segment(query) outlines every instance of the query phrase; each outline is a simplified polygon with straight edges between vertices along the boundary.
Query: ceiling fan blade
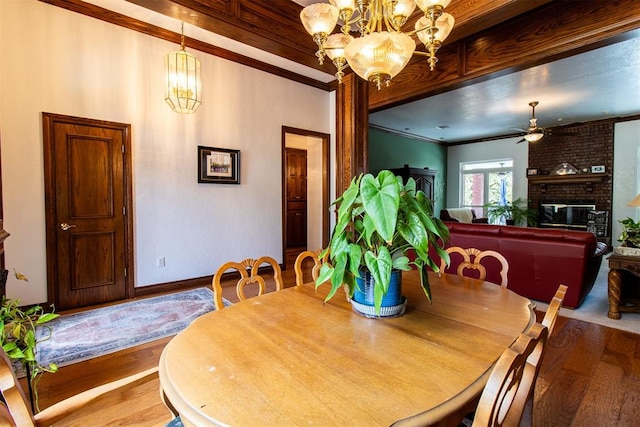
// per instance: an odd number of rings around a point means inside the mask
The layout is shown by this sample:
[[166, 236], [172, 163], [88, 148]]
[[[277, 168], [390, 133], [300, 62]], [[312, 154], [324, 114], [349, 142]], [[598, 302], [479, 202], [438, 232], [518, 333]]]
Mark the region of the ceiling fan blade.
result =
[[526, 141], [526, 140], [527, 139], [524, 138], [520, 139], [520, 140], [516, 142], [516, 144]]

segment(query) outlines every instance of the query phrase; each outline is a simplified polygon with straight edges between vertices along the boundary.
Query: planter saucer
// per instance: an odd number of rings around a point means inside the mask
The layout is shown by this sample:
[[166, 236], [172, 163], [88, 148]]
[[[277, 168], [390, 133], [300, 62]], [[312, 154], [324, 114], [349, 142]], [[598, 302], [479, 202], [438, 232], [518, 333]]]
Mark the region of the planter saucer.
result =
[[407, 302], [406, 298], [402, 296], [402, 303], [394, 306], [381, 307], [379, 316], [376, 314], [375, 307], [373, 306], [358, 303], [352, 299], [351, 300], [352, 307], [355, 312], [361, 315], [369, 318], [396, 317], [402, 316], [404, 314]]

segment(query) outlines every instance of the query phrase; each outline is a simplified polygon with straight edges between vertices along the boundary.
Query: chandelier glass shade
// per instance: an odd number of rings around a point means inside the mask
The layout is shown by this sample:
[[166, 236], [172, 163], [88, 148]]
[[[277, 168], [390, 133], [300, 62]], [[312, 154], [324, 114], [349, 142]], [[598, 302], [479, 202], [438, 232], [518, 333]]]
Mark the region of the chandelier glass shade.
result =
[[[426, 56], [431, 70], [433, 70], [437, 61], [436, 53], [451, 30], [455, 22], [454, 17], [443, 11], [452, 0], [329, 0], [329, 3], [318, 3], [305, 7], [300, 14], [300, 18], [306, 31], [310, 34], [318, 47], [316, 54], [320, 64], [323, 64], [325, 56], [329, 57], [337, 68], [336, 77], [340, 83], [344, 74], [344, 70], [348, 65], [361, 78], [375, 83], [378, 89], [389, 84], [390, 80], [403, 70], [414, 53]], [[416, 23], [413, 31], [403, 33], [402, 29], [417, 6], [424, 14]], [[425, 51], [417, 51], [414, 36], [424, 45]], [[339, 23], [340, 33], [330, 34]], [[359, 33], [359, 37], [353, 37], [350, 32]]]
[[165, 100], [172, 110], [181, 113], [193, 113], [200, 107], [202, 99], [200, 65], [200, 61], [192, 55], [185, 51], [184, 40], [184, 24], [182, 24], [181, 49], [177, 51], [165, 55], [166, 84], [166, 89]]

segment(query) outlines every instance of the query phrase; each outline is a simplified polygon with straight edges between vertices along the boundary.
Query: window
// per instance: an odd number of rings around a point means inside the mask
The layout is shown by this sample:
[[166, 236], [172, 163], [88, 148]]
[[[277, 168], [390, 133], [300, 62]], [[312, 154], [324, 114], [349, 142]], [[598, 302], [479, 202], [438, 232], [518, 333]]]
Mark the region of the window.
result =
[[483, 206], [489, 203], [505, 204], [512, 201], [513, 197], [513, 159], [504, 159], [491, 161], [462, 163], [460, 168], [461, 172], [461, 207], [471, 208], [475, 213], [476, 217], [486, 217], [486, 210]]

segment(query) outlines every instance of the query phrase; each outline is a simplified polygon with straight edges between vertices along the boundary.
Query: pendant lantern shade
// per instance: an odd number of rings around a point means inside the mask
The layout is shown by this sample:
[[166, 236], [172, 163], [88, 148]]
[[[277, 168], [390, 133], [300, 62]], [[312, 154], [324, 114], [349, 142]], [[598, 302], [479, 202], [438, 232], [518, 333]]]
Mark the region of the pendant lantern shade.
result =
[[200, 107], [202, 100], [200, 61], [192, 55], [186, 52], [184, 48], [184, 33], [182, 39], [181, 49], [175, 52], [170, 53], [165, 56], [166, 88], [165, 101], [174, 111], [185, 114], [189, 113], [193, 113]]

